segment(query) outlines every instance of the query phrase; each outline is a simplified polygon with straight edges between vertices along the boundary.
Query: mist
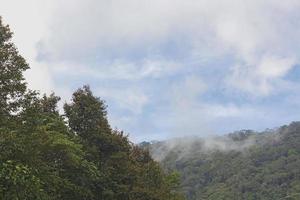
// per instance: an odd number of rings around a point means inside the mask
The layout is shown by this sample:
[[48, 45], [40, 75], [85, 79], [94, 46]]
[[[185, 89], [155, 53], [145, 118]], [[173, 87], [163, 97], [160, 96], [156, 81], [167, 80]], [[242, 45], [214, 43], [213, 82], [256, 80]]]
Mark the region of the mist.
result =
[[237, 152], [246, 153], [251, 147], [256, 146], [260, 146], [275, 143], [279, 141], [281, 137], [284, 133], [289, 131], [292, 128], [289, 126], [283, 126], [279, 128], [267, 129], [261, 132], [257, 132], [252, 130], [242, 130], [227, 134], [223, 135], [210, 135], [206, 137], [194, 136], [177, 137], [168, 140], [160, 141], [152, 141], [149, 148], [150, 152], [154, 159], [160, 162], [164, 160], [167, 156], [176, 156], [176, 160], [187, 159], [197, 156], [202, 155], [208, 156], [214, 152], [218, 152], [227, 153], [233, 151]]

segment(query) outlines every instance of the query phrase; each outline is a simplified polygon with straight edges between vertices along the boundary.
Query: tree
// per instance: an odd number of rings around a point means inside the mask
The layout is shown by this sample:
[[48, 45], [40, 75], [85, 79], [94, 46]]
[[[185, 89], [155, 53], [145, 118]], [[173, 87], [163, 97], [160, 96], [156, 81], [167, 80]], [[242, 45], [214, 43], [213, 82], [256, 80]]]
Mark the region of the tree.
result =
[[0, 154], [0, 163], [9, 163], [1, 166], [0, 165], [1, 172], [9, 174], [1, 178], [4, 190], [0, 191], [0, 195], [5, 199], [94, 199], [93, 191], [94, 183], [100, 176], [99, 171], [93, 163], [86, 160], [82, 145], [69, 133], [69, 129], [65, 124], [64, 120], [58, 113], [56, 109], [56, 104], [51, 104], [51, 109], [44, 109], [49, 106], [47, 102], [52, 101], [55, 96], [53, 94], [49, 97], [45, 96], [41, 99], [37, 96], [38, 94], [31, 93], [24, 96], [23, 108], [18, 115], [17, 119], [20, 121], [13, 131], [5, 132], [0, 132], [0, 147], [2, 147]]
[[15, 47], [10, 41], [12, 34], [7, 26], [3, 26], [0, 17], [0, 159], [0, 199], [9, 200], [37, 200], [41, 199], [46, 200], [68, 199], [77, 200], [140, 200], [144, 199], [159, 200], [171, 200], [170, 192], [175, 188], [170, 186], [171, 179], [167, 179], [157, 162], [153, 161], [149, 153], [134, 147], [122, 131], [112, 130], [107, 119], [106, 105], [101, 99], [94, 96], [87, 85], [74, 92], [72, 102], [64, 106], [66, 116], [61, 115], [58, 110], [57, 105], [60, 99], [54, 93], [49, 96], [45, 95], [41, 96], [37, 91], [27, 90], [22, 72], [28, 68], [25, 61], [18, 53]]
[[68, 120], [70, 128], [78, 135], [84, 138], [88, 139], [92, 133], [96, 132], [101, 131], [101, 134], [107, 134], [111, 132], [111, 128], [110, 127], [107, 120], [107, 115], [106, 106], [103, 100], [94, 96], [93, 95], [88, 85], [78, 89], [77, 91], [73, 93], [72, 102], [71, 104], [64, 104], [64, 110]]
[[153, 160], [148, 152], [137, 146], [132, 145], [128, 140], [128, 137], [124, 135], [122, 131], [112, 130], [108, 124], [106, 106], [102, 100], [94, 96], [88, 86], [84, 86], [76, 91], [73, 95], [72, 101], [64, 106], [65, 111], [70, 127], [74, 134], [80, 137], [83, 145], [88, 155], [88, 160], [93, 161], [101, 172], [103, 176], [97, 185], [100, 186], [98, 190], [100, 198], [110, 200], [171, 200], [180, 199], [178, 194], [174, 190], [174, 184], [175, 176], [172, 181], [172, 176], [168, 177], [161, 169], [158, 163]]
[[2, 19], [0, 16], [0, 125], [3, 130], [3, 125], [7, 125], [10, 117], [12, 113], [18, 111], [20, 100], [24, 94], [26, 90], [26, 84], [24, 80], [23, 72], [29, 68], [29, 67], [24, 58], [20, 56], [15, 46], [11, 41], [12, 33], [7, 25], [6, 26], [2, 24]]
[[80, 137], [80, 139], [87, 153], [87, 159], [94, 162], [103, 173], [103, 178], [98, 184], [99, 197], [107, 199], [124, 199], [124, 191], [128, 191], [127, 182], [128, 176], [129, 154], [131, 146], [126, 136], [124, 136], [122, 132], [112, 130], [108, 122], [107, 117], [106, 105], [104, 103], [100, 98], [95, 97], [88, 86], [83, 86], [83, 87], [74, 92], [71, 103], [64, 105], [65, 114], [68, 120], [69, 126], [75, 135]]

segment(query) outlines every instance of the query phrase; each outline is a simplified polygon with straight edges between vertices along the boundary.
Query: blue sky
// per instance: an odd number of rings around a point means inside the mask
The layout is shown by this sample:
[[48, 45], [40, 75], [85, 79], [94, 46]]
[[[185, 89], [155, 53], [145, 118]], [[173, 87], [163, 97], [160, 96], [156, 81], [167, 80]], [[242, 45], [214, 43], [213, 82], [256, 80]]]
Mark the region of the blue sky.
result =
[[250, 129], [261, 130], [278, 126], [300, 119], [300, 71], [299, 67], [300, 51], [300, 2], [296, 0], [243, 0], [154, 0], [150, 1], [142, 0], [68, 0], [64, 1], [54, 0], [30, 0], [26, 1], [10, 0], [0, 0], [0, 12], [5, 22], [9, 24], [15, 33], [14, 40], [21, 52], [31, 65], [31, 69], [25, 74], [30, 87], [47, 93], [54, 91], [63, 98], [63, 102], [69, 101], [73, 91], [84, 84], [89, 84], [96, 95], [105, 100], [108, 104], [109, 118], [112, 125], [128, 133], [133, 141], [153, 140], [190, 135], [206, 136], [212, 134], [222, 134], [240, 129]]

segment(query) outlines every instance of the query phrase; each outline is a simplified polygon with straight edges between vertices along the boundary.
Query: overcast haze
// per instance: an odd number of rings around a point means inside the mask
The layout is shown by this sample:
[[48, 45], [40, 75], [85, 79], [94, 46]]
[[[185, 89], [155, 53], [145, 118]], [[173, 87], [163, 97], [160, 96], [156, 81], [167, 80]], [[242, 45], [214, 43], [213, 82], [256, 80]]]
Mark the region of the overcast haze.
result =
[[220, 134], [240, 129], [251, 129], [260, 130], [274, 127], [300, 119], [300, 71], [299, 67], [300, 51], [300, 0], [154, 0], [150, 1], [142, 0], [26, 0], [0, 0], [0, 13], [5, 23], [9, 24], [14, 33], [14, 41], [21, 53], [30, 64], [31, 69], [25, 73], [30, 88], [49, 93], [54, 90], [65, 101], [69, 100], [73, 91], [84, 84], [89, 84], [96, 95], [105, 100], [108, 105], [109, 119], [113, 127], [117, 127], [128, 133], [133, 141], [137, 141], [170, 138], [174, 136]]

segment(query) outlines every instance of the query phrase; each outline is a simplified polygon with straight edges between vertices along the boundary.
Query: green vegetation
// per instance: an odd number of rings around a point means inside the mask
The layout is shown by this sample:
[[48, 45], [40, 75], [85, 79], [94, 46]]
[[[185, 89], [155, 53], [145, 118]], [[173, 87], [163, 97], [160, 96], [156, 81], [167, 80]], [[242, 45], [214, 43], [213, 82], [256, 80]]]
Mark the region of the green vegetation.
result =
[[32, 200], [36, 199], [49, 200], [55, 199], [74, 200], [94, 200], [177, 200], [184, 199], [176, 191], [179, 182], [178, 175], [174, 173], [166, 174], [160, 167], [158, 163], [153, 160], [148, 152], [130, 143], [126, 135], [119, 131], [111, 129], [107, 119], [106, 106], [102, 100], [94, 96], [87, 85], [73, 93], [72, 101], [64, 106], [65, 116], [61, 115], [57, 109], [57, 103], [61, 99], [54, 94], [41, 96], [35, 91], [28, 90], [22, 73], [29, 67], [25, 60], [21, 57], [11, 40], [12, 35], [8, 26], [4, 26], [0, 17], [0, 199], [7, 200]]
[[199, 200], [203, 199], [208, 200], [245, 200], [260, 200], [258, 199], [268, 200], [283, 199], [296, 200], [300, 199], [300, 122], [294, 122], [287, 126], [283, 126], [275, 130], [270, 130], [260, 133], [256, 133], [252, 131], [243, 131], [234, 133], [227, 136], [221, 136], [211, 139], [207, 139], [193, 138], [189, 141], [176, 143], [176, 141], [154, 142], [150, 147], [154, 157], [162, 151], [166, 152], [161, 162], [164, 167], [169, 170], [176, 170], [180, 173], [182, 178], [181, 186], [189, 200]]

